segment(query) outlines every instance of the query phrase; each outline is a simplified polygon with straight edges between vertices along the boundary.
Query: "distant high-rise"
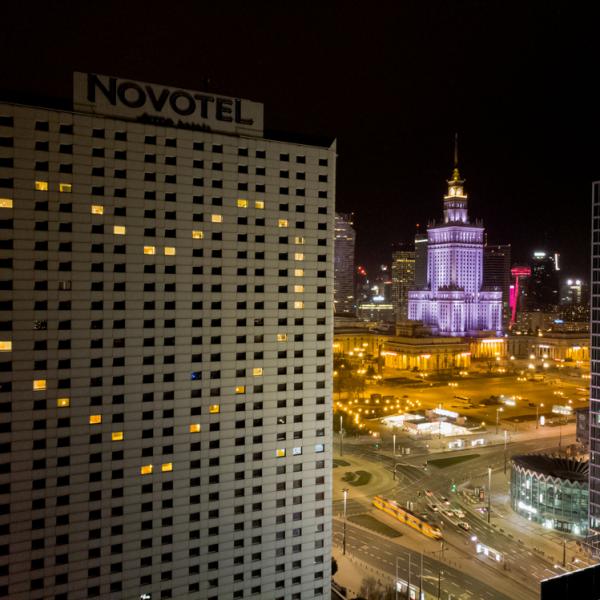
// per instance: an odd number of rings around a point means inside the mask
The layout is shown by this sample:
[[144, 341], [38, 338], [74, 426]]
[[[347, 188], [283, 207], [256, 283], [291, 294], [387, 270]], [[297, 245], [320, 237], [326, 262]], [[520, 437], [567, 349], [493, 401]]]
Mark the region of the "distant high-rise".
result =
[[415, 250], [413, 245], [402, 245], [393, 250], [392, 255], [392, 264], [391, 268], [392, 276], [392, 303], [394, 307], [396, 320], [406, 320], [408, 317], [408, 290], [415, 288]]
[[354, 278], [354, 265], [356, 233], [353, 227], [353, 215], [349, 213], [336, 213], [335, 218], [334, 263], [334, 304], [336, 314], [355, 314], [356, 306]]
[[550, 254], [544, 251], [534, 251], [531, 261], [531, 277], [529, 278], [527, 295], [528, 301], [528, 310], [547, 311], [556, 309], [559, 303], [559, 279], [558, 274], [559, 268], [559, 254]]
[[592, 207], [592, 234], [591, 261], [592, 265], [591, 280], [592, 293], [591, 298], [592, 317], [591, 326], [592, 330], [591, 345], [590, 414], [589, 418], [590, 428], [589, 442], [590, 452], [589, 485], [589, 524], [590, 530], [595, 537], [596, 549], [600, 551], [600, 496], [600, 429], [598, 425], [600, 421], [600, 332], [600, 319], [598, 315], [600, 304], [600, 245], [598, 241], [600, 237], [600, 181], [593, 184]]
[[427, 273], [428, 249], [428, 237], [426, 233], [417, 233], [415, 236], [415, 244], [414, 248], [415, 254], [415, 279], [414, 284], [416, 289], [424, 287], [428, 284]]
[[503, 316], [503, 321], [505, 328], [508, 324], [510, 316], [510, 310], [509, 303], [511, 279], [511, 245], [485, 245], [483, 257], [483, 286], [487, 288], [497, 288], [502, 290]]
[[110, 77], [76, 74], [75, 111], [0, 103], [0, 413], [2, 536], [1, 598], [13, 599], [131, 599], [330, 598], [332, 321], [335, 144], [314, 146], [263, 136], [261, 103]]

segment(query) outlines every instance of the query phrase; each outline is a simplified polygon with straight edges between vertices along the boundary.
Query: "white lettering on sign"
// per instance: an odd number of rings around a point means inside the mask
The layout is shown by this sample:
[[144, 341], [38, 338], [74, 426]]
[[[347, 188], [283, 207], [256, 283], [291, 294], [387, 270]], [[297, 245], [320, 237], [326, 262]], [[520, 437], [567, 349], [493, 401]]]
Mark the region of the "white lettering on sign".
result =
[[153, 124], [242, 134], [263, 135], [263, 104], [247, 100], [188, 90], [173, 88], [109, 76], [74, 72], [74, 110], [108, 116], [116, 116], [139, 120]]

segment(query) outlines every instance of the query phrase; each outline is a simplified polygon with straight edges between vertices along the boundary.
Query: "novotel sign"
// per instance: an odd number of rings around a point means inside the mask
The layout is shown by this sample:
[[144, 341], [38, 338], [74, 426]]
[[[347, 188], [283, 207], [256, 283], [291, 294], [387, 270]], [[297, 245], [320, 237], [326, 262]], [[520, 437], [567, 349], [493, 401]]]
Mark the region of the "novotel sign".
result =
[[152, 124], [239, 134], [263, 135], [263, 104], [247, 100], [190, 90], [168, 87], [155, 84], [96, 74], [74, 72], [74, 110], [101, 115], [129, 118]]

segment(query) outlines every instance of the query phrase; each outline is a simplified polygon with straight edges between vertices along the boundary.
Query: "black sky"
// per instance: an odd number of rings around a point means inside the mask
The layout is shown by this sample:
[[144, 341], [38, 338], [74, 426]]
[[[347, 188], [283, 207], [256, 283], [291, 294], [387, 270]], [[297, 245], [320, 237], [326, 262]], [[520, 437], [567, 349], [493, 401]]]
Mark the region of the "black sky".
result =
[[512, 243], [514, 262], [523, 261], [534, 248], [562, 252], [565, 275], [588, 276], [590, 183], [600, 177], [600, 104], [598, 100], [600, 45], [597, 41], [597, 12], [579, 2], [501, 2], [467, 1], [271, 3], [249, 2], [107, 2], [17, 2], [2, 5], [0, 91], [21, 91], [70, 98], [73, 70], [89, 71], [250, 98], [265, 103], [266, 126], [270, 129], [336, 136], [338, 142], [337, 211], [355, 211], [359, 260], [370, 266], [389, 258], [391, 243], [411, 240], [416, 225], [440, 216], [442, 195], [452, 167], [453, 131], [459, 131], [461, 172], [467, 180], [471, 216], [483, 218], [490, 243]]

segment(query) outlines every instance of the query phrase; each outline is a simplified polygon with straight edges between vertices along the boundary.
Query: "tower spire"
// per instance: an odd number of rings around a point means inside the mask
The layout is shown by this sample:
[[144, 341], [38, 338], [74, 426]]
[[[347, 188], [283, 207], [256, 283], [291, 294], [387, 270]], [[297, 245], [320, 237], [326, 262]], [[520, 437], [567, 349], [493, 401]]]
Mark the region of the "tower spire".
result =
[[454, 155], [454, 168], [458, 168], [458, 134], [459, 133], [455, 132], [455, 136]]
[[451, 181], [460, 181], [460, 175], [458, 167], [458, 134], [459, 133], [455, 132], [454, 155], [454, 167]]

